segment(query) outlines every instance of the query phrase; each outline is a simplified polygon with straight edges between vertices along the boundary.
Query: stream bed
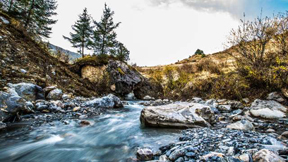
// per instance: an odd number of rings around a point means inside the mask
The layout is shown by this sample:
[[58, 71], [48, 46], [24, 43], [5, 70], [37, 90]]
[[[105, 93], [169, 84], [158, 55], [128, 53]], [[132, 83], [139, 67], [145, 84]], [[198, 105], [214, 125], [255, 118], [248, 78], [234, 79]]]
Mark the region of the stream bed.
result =
[[130, 159], [135, 159], [135, 154], [138, 147], [150, 148], [156, 150], [161, 146], [176, 141], [182, 130], [172, 129], [167, 129], [145, 128], [141, 126], [139, 118], [141, 111], [144, 107], [140, 105], [135, 101], [131, 101], [122, 109], [111, 109], [106, 113], [97, 117], [85, 119], [92, 124], [88, 126], [80, 126], [78, 120], [71, 119], [66, 121], [66, 125], [59, 121], [56, 121], [42, 125], [31, 132], [24, 137], [18, 136], [9, 139], [1, 140], [0, 147], [0, 161], [10, 162], [11, 161], [49, 161], [53, 162], [82, 161], [102, 161], [126, 161]]

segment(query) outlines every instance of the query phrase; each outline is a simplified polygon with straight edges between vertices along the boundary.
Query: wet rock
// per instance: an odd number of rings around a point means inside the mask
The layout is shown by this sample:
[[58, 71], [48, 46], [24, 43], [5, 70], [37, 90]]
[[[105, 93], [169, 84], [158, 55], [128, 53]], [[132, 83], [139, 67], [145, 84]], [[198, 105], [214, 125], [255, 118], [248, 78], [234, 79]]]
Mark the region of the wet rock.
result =
[[248, 131], [255, 130], [255, 129], [252, 123], [247, 120], [240, 120], [242, 121], [238, 121], [234, 123], [228, 125], [227, 128], [238, 130]]
[[29, 103], [28, 102], [28, 107], [26, 101], [26, 100], [18, 96], [12, 96], [8, 98], [6, 102], [7, 106], [7, 109], [6, 109], [9, 113], [14, 114], [18, 113], [19, 112], [30, 113], [34, 111], [29, 107]]
[[62, 98], [63, 93], [62, 90], [58, 89], [53, 89], [55, 90], [50, 91], [47, 96], [46, 98], [49, 100], [61, 100]]
[[[44, 99], [44, 92], [42, 88], [41, 87], [31, 83], [22, 83], [14, 84], [8, 83], [9, 88], [10, 86], [9, 92], [14, 95], [18, 94], [17, 95], [28, 101], [34, 101], [38, 99]], [[16, 91], [16, 94], [15, 93]]]
[[221, 153], [213, 152], [210, 153], [205, 155], [200, 158], [202, 160], [210, 161], [217, 160], [221, 160], [225, 155]]
[[122, 108], [123, 106], [123, 105], [120, 99], [114, 95], [112, 94], [110, 94], [106, 96], [101, 98], [97, 98], [93, 100], [88, 101], [84, 103], [84, 106], [98, 108], [96, 107], [109, 108]]
[[232, 110], [231, 105], [218, 105], [217, 108], [220, 112], [230, 112]]
[[269, 133], [274, 133], [275, 131], [276, 130], [269, 128], [271, 129], [267, 129], [266, 132]]
[[49, 102], [47, 101], [41, 100], [37, 100], [35, 105], [35, 109], [38, 111], [48, 110], [49, 108]]
[[63, 100], [67, 100], [72, 98], [73, 94], [63, 94], [62, 97]]
[[0, 122], [0, 130], [6, 128], [6, 123], [3, 123], [1, 120]]
[[279, 139], [288, 139], [288, 131], [286, 131], [282, 133], [279, 137]]
[[266, 149], [263, 149], [259, 151], [253, 155], [253, 161], [266, 162], [285, 162], [285, 160], [281, 157], [273, 152]]
[[81, 126], [87, 126], [92, 124], [88, 121], [86, 120], [81, 120], [80, 123]]
[[238, 159], [244, 162], [251, 162], [252, 160], [252, 159], [251, 155], [250, 155], [246, 153], [244, 154], [243, 154], [239, 156], [238, 155]]
[[135, 100], [136, 98], [133, 92], [130, 93], [125, 96], [125, 100]]
[[169, 156], [169, 160], [174, 161], [179, 158], [185, 155], [185, 148], [178, 148], [180, 149], [175, 149]]
[[172, 104], [161, 106], [155, 106], [147, 107], [142, 110], [140, 119], [142, 124], [146, 126], [159, 127], [174, 127], [183, 128], [183, 127], [187, 128], [192, 127], [206, 127], [211, 125], [195, 112], [198, 109], [206, 108], [208, 109], [210, 108], [205, 105], [204, 105], [196, 103], [192, 103], [182, 102], [183, 103]]
[[79, 111], [81, 108], [82, 107], [74, 107], [73, 110], [73, 112]]
[[156, 99], [152, 97], [147, 95], [147, 96], [144, 97], [143, 100], [152, 100]]
[[272, 100], [282, 103], [280, 102], [285, 102], [285, 99], [277, 92], [273, 92], [269, 94], [268, 95], [267, 100]]
[[288, 109], [279, 103], [275, 101], [269, 100], [270, 101], [265, 100], [261, 100], [257, 99], [252, 104], [250, 108], [250, 113], [255, 117], [263, 118], [268, 119], [277, 119], [282, 118], [286, 116], [285, 113], [287, 110]]
[[135, 155], [137, 155], [137, 159], [141, 161], [148, 161], [153, 159], [153, 154], [152, 150], [145, 148], [143, 149], [141, 149], [137, 150], [137, 154]]

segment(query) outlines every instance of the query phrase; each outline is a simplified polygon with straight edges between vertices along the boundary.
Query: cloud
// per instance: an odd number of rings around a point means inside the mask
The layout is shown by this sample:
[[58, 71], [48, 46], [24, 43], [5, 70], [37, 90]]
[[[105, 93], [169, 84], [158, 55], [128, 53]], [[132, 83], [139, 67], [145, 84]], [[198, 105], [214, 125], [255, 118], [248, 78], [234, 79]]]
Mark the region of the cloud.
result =
[[[162, 5], [166, 5], [168, 6], [175, 3], [180, 3], [187, 7], [190, 7], [197, 10], [208, 12], [225, 12], [230, 13], [233, 17], [237, 18], [242, 17], [243, 13], [245, 10], [246, 2], [247, 4], [248, 0], [150, 0], [151, 4], [157, 6]], [[254, 3], [256, 2], [251, 2]]]

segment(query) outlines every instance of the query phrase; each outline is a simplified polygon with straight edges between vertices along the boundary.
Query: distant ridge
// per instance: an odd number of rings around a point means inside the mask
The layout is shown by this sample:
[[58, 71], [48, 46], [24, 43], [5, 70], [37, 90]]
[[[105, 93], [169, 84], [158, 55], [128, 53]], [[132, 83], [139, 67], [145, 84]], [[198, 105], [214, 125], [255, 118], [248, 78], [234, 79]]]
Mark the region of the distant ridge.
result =
[[51, 51], [52, 49], [52, 52], [56, 54], [58, 50], [59, 52], [60, 50], [60, 52], [65, 54], [68, 55], [69, 59], [69, 62], [72, 62], [76, 60], [77, 59], [83, 57], [78, 53], [72, 52], [68, 50], [62, 48], [58, 46], [54, 45], [50, 43], [48, 43], [48, 47]]

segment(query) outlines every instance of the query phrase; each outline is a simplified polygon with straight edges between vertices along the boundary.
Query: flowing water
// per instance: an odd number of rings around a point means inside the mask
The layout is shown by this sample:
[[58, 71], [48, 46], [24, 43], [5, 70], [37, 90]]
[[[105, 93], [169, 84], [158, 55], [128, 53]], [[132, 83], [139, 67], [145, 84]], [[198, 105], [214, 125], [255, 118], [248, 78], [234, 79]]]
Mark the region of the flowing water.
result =
[[119, 110], [110, 110], [105, 115], [101, 115], [98, 117], [87, 119], [93, 124], [90, 126], [79, 126], [79, 121], [72, 120], [66, 125], [59, 121], [43, 125], [33, 131], [25, 138], [18, 137], [14, 139], [4, 140], [4, 142], [0, 143], [0, 161], [47, 161], [56, 162], [61, 161], [65, 162], [76, 161], [125, 161], [130, 158], [135, 158], [135, 154], [138, 147], [147, 147], [156, 150], [161, 146], [175, 141], [181, 130], [168, 129], [145, 128], [141, 127], [139, 119], [141, 111], [144, 107], [136, 103], [138, 102], [130, 102], [130, 104]]

